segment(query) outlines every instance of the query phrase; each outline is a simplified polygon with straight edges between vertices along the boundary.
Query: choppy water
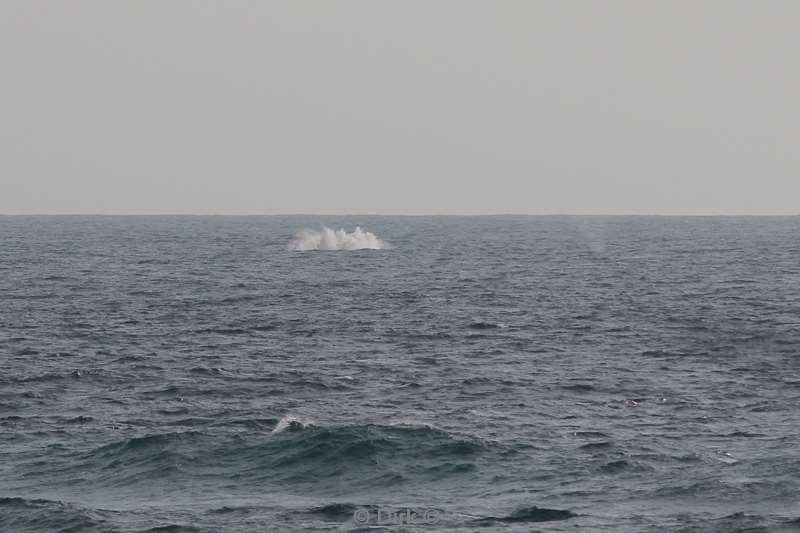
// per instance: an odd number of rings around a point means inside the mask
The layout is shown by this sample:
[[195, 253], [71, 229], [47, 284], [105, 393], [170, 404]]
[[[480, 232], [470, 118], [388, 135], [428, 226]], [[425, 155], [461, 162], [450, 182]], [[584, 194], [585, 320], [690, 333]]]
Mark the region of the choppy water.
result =
[[[0, 531], [236, 531], [351, 531], [382, 521], [386, 531], [797, 531], [800, 527], [800, 218], [500, 217], [0, 217]], [[392, 245], [386, 250], [292, 252], [286, 246], [298, 230], [324, 223], [333, 228], [361, 226]]]

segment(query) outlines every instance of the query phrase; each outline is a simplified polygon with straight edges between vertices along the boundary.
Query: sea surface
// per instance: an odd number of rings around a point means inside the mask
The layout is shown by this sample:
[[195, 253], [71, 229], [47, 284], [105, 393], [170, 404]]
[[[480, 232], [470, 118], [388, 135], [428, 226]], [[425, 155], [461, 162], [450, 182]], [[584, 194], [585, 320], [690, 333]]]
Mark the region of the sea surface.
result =
[[[672, 217], [188, 217], [5, 217], [0, 225], [0, 532], [257, 532], [342, 531], [749, 532], [800, 531], [800, 218]], [[380, 249], [295, 251], [288, 245], [301, 230], [320, 231], [322, 225], [350, 233], [358, 226], [386, 245]]]

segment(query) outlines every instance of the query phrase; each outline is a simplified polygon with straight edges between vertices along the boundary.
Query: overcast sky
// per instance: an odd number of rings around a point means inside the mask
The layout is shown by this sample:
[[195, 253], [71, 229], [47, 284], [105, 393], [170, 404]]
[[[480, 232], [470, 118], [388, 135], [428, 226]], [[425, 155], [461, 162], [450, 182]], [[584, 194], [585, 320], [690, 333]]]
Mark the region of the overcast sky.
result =
[[521, 213], [800, 214], [800, 4], [797, 0], [541, 1], [232, 1], [68, 1], [4, 0], [0, 5], [0, 213], [198, 213], [261, 214], [284, 213]]

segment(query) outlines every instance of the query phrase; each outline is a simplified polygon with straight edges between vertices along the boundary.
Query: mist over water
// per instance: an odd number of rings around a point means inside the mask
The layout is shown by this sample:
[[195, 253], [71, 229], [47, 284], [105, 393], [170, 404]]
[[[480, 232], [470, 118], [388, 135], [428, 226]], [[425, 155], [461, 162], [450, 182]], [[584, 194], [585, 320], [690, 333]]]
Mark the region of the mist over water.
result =
[[[800, 218], [711, 217], [0, 217], [0, 533], [189, 531], [203, 533], [366, 531], [353, 517], [435, 512], [439, 522], [428, 526], [385, 525], [380, 531], [699, 533], [797, 531], [800, 487], [798, 355], [800, 351]], [[294, 249], [343, 250], [384, 247], [391, 242], [392, 253], [297, 253]], [[328, 227], [295, 234], [322, 221]]]

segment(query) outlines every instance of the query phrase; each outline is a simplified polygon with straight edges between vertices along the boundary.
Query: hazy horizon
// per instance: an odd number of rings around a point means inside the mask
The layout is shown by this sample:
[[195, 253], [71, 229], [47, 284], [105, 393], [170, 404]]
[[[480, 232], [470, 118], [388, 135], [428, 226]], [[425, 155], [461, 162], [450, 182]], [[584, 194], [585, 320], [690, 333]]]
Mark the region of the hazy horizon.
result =
[[80, 1], [43, 4], [11, 0], [0, 5], [0, 84], [0, 214], [364, 215], [726, 215], [797, 215], [800, 195], [800, 63], [794, 58], [800, 46], [800, 3], [782, 0], [643, 3], [629, 0], [582, 3], [536, 2], [375, 2], [161, 3]]
[[52, 213], [0, 213], [0, 217], [333, 217], [337, 218], [348, 217], [498, 217], [583, 217], [587, 218], [640, 217], [685, 218], [783, 218], [800, 217], [800, 213], [772, 214], [730, 214], [726, 213], [708, 214], [686, 214], [632, 213], [532, 213], [427, 213], [256, 213], [172, 213], [168, 212], [158, 213], [80, 213], [76, 212]]

